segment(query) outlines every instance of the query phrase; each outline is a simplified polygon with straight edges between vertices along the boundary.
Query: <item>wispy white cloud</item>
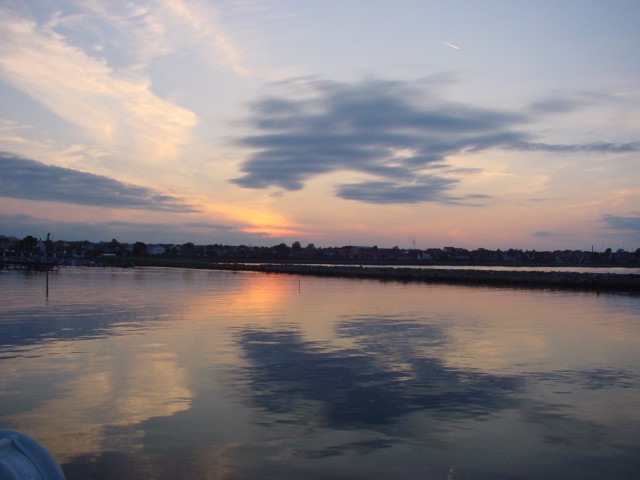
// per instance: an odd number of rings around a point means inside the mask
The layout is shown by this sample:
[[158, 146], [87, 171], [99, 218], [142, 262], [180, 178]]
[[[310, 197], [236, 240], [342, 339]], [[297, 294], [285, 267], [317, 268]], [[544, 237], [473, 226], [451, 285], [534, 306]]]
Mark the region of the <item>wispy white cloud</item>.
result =
[[22, 125], [17, 122], [9, 120], [4, 119], [0, 119], [0, 142], [5, 145], [14, 144], [12, 145], [22, 144], [26, 142], [26, 140], [22, 134], [23, 131], [28, 130], [29, 127]]
[[60, 117], [90, 134], [93, 141], [101, 145], [114, 146], [126, 145], [136, 153], [144, 152], [153, 157], [165, 157], [176, 154], [189, 137], [189, 130], [196, 122], [196, 116], [190, 111], [160, 98], [152, 92], [147, 78], [116, 71], [108, 65], [105, 59], [96, 57], [71, 44], [66, 38], [52, 28], [55, 22], [47, 25], [39, 25], [35, 22], [3, 9], [0, 16], [3, 20], [0, 32], [0, 79], [32, 97]]
[[[145, 65], [157, 58], [180, 51], [196, 52], [204, 64], [221, 66], [239, 75], [249, 74], [249, 70], [242, 60], [242, 55], [226, 31], [216, 7], [207, 2], [188, 0], [152, 0], [122, 4], [118, 2], [102, 2], [95, 0], [78, 4], [95, 22], [103, 23], [104, 42], [117, 41], [120, 48], [125, 48], [131, 57], [130, 61]], [[86, 22], [77, 22], [73, 25], [74, 29], [96, 28], [86, 26]], [[107, 34], [114, 28], [117, 32], [117, 36]]]
[[182, 0], [163, 0], [162, 5], [162, 10], [172, 17], [176, 16], [186, 24], [195, 40], [209, 48], [210, 53], [221, 60], [227, 67], [232, 69], [235, 73], [244, 75], [249, 73], [248, 69], [242, 62], [240, 53], [225, 33], [214, 7], [203, 2], [189, 2]]

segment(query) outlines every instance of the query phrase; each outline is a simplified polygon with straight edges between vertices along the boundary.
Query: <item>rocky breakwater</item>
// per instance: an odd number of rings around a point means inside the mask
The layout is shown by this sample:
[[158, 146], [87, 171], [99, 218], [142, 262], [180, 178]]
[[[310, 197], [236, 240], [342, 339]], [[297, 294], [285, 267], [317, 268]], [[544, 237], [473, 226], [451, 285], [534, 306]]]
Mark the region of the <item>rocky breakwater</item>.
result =
[[257, 271], [261, 272], [338, 277], [375, 279], [395, 281], [418, 281], [422, 282], [523, 287], [601, 291], [640, 292], [640, 274], [589, 273], [558, 271], [522, 271], [451, 269], [411, 268], [380, 266], [348, 266], [281, 264], [216, 264], [211, 268], [240, 271]]

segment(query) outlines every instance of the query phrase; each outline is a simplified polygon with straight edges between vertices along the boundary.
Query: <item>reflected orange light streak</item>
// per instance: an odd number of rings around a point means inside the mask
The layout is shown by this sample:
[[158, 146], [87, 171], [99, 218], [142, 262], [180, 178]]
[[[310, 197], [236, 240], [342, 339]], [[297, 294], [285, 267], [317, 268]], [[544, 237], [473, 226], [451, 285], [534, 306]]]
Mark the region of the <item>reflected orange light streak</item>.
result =
[[[206, 325], [213, 312], [218, 315], [221, 308], [231, 317], [242, 316], [249, 312], [256, 314], [268, 314], [275, 311], [280, 311], [290, 295], [297, 292], [290, 278], [285, 276], [243, 272], [239, 274], [235, 273], [228, 273], [235, 277], [240, 276], [244, 281], [238, 283], [239, 288], [233, 291], [222, 294], [218, 291], [215, 295], [192, 298], [181, 314], [182, 317], [196, 323], [202, 320]], [[256, 315], [255, 319], [269, 318]]]

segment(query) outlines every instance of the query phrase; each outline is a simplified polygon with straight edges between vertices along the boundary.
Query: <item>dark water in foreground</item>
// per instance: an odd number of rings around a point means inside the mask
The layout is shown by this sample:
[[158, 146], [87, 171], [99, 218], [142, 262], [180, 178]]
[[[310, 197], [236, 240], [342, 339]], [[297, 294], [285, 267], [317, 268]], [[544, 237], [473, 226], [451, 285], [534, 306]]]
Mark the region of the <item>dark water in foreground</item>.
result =
[[45, 295], [45, 274], [0, 272], [0, 428], [21, 430], [43, 442], [61, 463], [68, 479], [447, 479], [637, 479], [640, 468], [640, 296], [418, 284], [244, 273], [143, 268], [124, 270], [69, 268], [49, 276], [49, 293]]

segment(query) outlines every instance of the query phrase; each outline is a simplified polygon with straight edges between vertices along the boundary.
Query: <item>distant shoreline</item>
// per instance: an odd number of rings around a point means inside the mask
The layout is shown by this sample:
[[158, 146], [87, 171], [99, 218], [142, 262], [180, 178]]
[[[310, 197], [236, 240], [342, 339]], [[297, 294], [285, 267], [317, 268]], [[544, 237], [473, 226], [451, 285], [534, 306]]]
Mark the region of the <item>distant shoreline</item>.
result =
[[[132, 267], [158, 267], [270, 273], [379, 280], [384, 281], [415, 282], [504, 287], [539, 288], [586, 291], [640, 293], [640, 274], [626, 273], [520, 270], [491, 269], [491, 265], [460, 265], [458, 269], [455, 265], [421, 265], [396, 265], [385, 265], [305, 264], [286, 262], [209, 262], [172, 259], [158, 259], [146, 257], [138, 257], [126, 263], [114, 261], [91, 262], [83, 265], [90, 266], [121, 268]], [[515, 268], [525, 268], [532, 265], [508, 265]], [[506, 267], [504, 265], [492, 265], [496, 268]], [[51, 262], [51, 266], [60, 264]], [[473, 269], [474, 266], [484, 269]], [[548, 268], [560, 267], [555, 265]]]

